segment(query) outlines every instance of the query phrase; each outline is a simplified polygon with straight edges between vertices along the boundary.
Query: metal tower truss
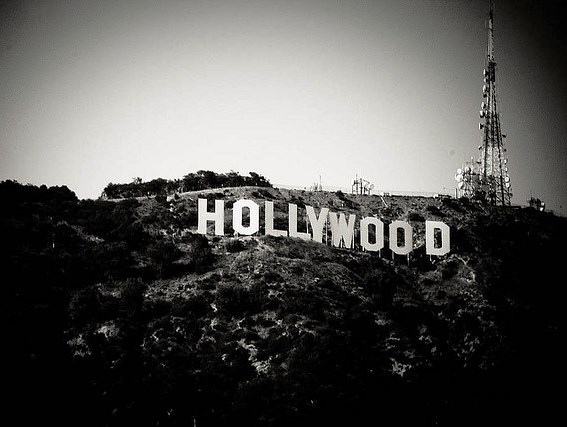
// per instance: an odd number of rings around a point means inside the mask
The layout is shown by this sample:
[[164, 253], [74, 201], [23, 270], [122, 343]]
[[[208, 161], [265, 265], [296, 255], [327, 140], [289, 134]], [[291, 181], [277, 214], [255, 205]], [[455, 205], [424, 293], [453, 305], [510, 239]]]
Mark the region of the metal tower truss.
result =
[[354, 194], [366, 195], [370, 195], [372, 190], [374, 189], [374, 184], [370, 183], [371, 182], [367, 180], [362, 178], [358, 178], [357, 174], [351, 188], [351, 193]]
[[496, 63], [494, 57], [494, 35], [493, 26], [494, 2], [490, 0], [487, 56], [483, 73], [484, 78], [483, 93], [483, 99], [481, 106], [479, 128], [482, 132], [482, 143], [479, 147], [480, 154], [476, 162], [468, 162], [458, 169], [455, 178], [458, 184], [458, 191], [461, 196], [478, 199], [490, 204], [506, 206], [510, 205], [512, 196], [510, 179], [507, 165], [508, 161], [505, 157], [504, 138], [501, 128], [501, 124], [496, 87]]
[[498, 99], [496, 89], [496, 63], [494, 57], [494, 45], [493, 26], [494, 4], [491, 0], [490, 5], [488, 32], [488, 46], [486, 66], [483, 72], [484, 76], [483, 96], [484, 100], [481, 104], [480, 118], [485, 120], [478, 125], [482, 132], [482, 144], [479, 148], [481, 152], [479, 158], [479, 190], [487, 203], [498, 205], [510, 205], [512, 197], [510, 179], [507, 165], [508, 161], [505, 157], [504, 139], [506, 135], [502, 135], [500, 115], [498, 108]]

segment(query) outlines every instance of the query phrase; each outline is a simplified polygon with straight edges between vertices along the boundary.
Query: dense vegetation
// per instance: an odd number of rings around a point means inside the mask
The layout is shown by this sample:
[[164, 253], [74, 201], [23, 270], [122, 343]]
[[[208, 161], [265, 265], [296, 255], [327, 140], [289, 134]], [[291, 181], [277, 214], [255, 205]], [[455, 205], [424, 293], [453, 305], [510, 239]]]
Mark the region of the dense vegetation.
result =
[[119, 184], [109, 183], [104, 189], [102, 194], [104, 198], [112, 199], [151, 196], [164, 196], [178, 192], [184, 192], [212, 188], [254, 186], [263, 187], [271, 187], [269, 181], [262, 176], [254, 172], [250, 172], [248, 177], [244, 176], [232, 171], [225, 174], [221, 174], [210, 171], [200, 170], [195, 173], [190, 173], [186, 175], [181, 179], [168, 180], [161, 178], [154, 179], [144, 183], [141, 178], [136, 178], [130, 183]]
[[[389, 198], [385, 207], [379, 198], [330, 193], [286, 192], [270, 189], [215, 192], [213, 198], [224, 198], [228, 207], [239, 197], [315, 205], [315, 197], [327, 197], [323, 204], [337, 210], [378, 213], [384, 220], [408, 219], [414, 227], [418, 246], [410, 260], [393, 258], [386, 248], [381, 257], [293, 239], [266, 237], [245, 238], [200, 236], [187, 231], [195, 226], [195, 199], [103, 201], [80, 200], [66, 187], [38, 187], [7, 181], [0, 183], [2, 245], [0, 263], [6, 279], [0, 310], [2, 316], [7, 395], [4, 417], [14, 416], [18, 425], [55, 423], [59, 425], [219, 426], [361, 425], [369, 418], [379, 425], [508, 425], [523, 422], [546, 426], [559, 412], [561, 400], [554, 390], [562, 384], [563, 365], [561, 339], [564, 333], [564, 292], [560, 282], [567, 230], [565, 219], [531, 209], [499, 209], [453, 199]], [[451, 225], [452, 253], [443, 259], [428, 258], [419, 239], [425, 219], [441, 219]]]

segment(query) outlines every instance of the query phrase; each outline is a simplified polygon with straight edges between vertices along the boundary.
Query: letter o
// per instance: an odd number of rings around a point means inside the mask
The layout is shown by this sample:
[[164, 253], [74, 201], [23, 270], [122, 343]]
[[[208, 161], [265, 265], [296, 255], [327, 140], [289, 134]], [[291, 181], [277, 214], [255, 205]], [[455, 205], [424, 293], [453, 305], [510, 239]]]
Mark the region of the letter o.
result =
[[[413, 236], [412, 229], [409, 223], [404, 221], [394, 221], [390, 224], [389, 231], [389, 244], [390, 248], [395, 254], [402, 255], [406, 255], [412, 251], [413, 243]], [[404, 246], [399, 246], [397, 231], [400, 228], [404, 230]]]
[[[233, 208], [233, 229], [240, 234], [245, 235], [251, 235], [259, 231], [259, 206], [254, 201], [245, 199], [241, 199], [234, 203]], [[249, 226], [243, 226], [242, 221], [243, 208], [249, 208], [250, 214], [250, 222]]]
[[[376, 252], [384, 247], [384, 226], [383, 222], [379, 219], [374, 217], [364, 217], [360, 222], [360, 242], [362, 247], [368, 251]], [[369, 227], [371, 224], [375, 226], [375, 235], [376, 239], [375, 243], [369, 243]]]

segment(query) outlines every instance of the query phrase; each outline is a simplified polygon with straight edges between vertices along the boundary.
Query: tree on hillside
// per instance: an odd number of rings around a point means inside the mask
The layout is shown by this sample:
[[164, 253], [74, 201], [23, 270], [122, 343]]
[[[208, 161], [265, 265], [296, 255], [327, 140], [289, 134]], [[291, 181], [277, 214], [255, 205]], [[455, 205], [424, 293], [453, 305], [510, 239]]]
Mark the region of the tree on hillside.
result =
[[104, 189], [101, 197], [110, 199], [155, 196], [165, 196], [180, 190], [184, 192], [225, 187], [257, 186], [262, 187], [271, 187], [270, 182], [264, 177], [255, 172], [250, 172], [248, 177], [242, 176], [236, 172], [232, 171], [225, 174], [220, 174], [207, 170], [200, 170], [195, 173], [190, 173], [186, 175], [181, 179], [169, 180], [161, 178], [157, 178], [147, 182], [143, 182], [141, 178], [135, 178], [133, 182], [124, 184], [119, 184], [109, 183]]

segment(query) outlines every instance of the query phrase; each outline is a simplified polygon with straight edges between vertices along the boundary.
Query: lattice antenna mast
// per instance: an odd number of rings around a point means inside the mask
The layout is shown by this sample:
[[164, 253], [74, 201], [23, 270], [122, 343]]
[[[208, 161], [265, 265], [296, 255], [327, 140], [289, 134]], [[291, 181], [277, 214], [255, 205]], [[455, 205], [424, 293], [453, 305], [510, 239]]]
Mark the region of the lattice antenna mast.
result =
[[483, 133], [480, 157], [479, 161], [480, 167], [479, 175], [481, 192], [488, 203], [498, 205], [510, 205], [512, 196], [511, 191], [510, 178], [508, 174], [507, 159], [503, 157], [506, 151], [503, 145], [503, 135], [501, 129], [500, 117], [497, 104], [496, 83], [496, 65], [494, 53], [494, 1], [490, 0], [488, 34], [488, 43], [486, 67], [483, 72], [484, 76], [483, 96], [484, 100], [481, 105], [480, 118], [484, 119], [484, 123], [480, 123], [479, 127]]

